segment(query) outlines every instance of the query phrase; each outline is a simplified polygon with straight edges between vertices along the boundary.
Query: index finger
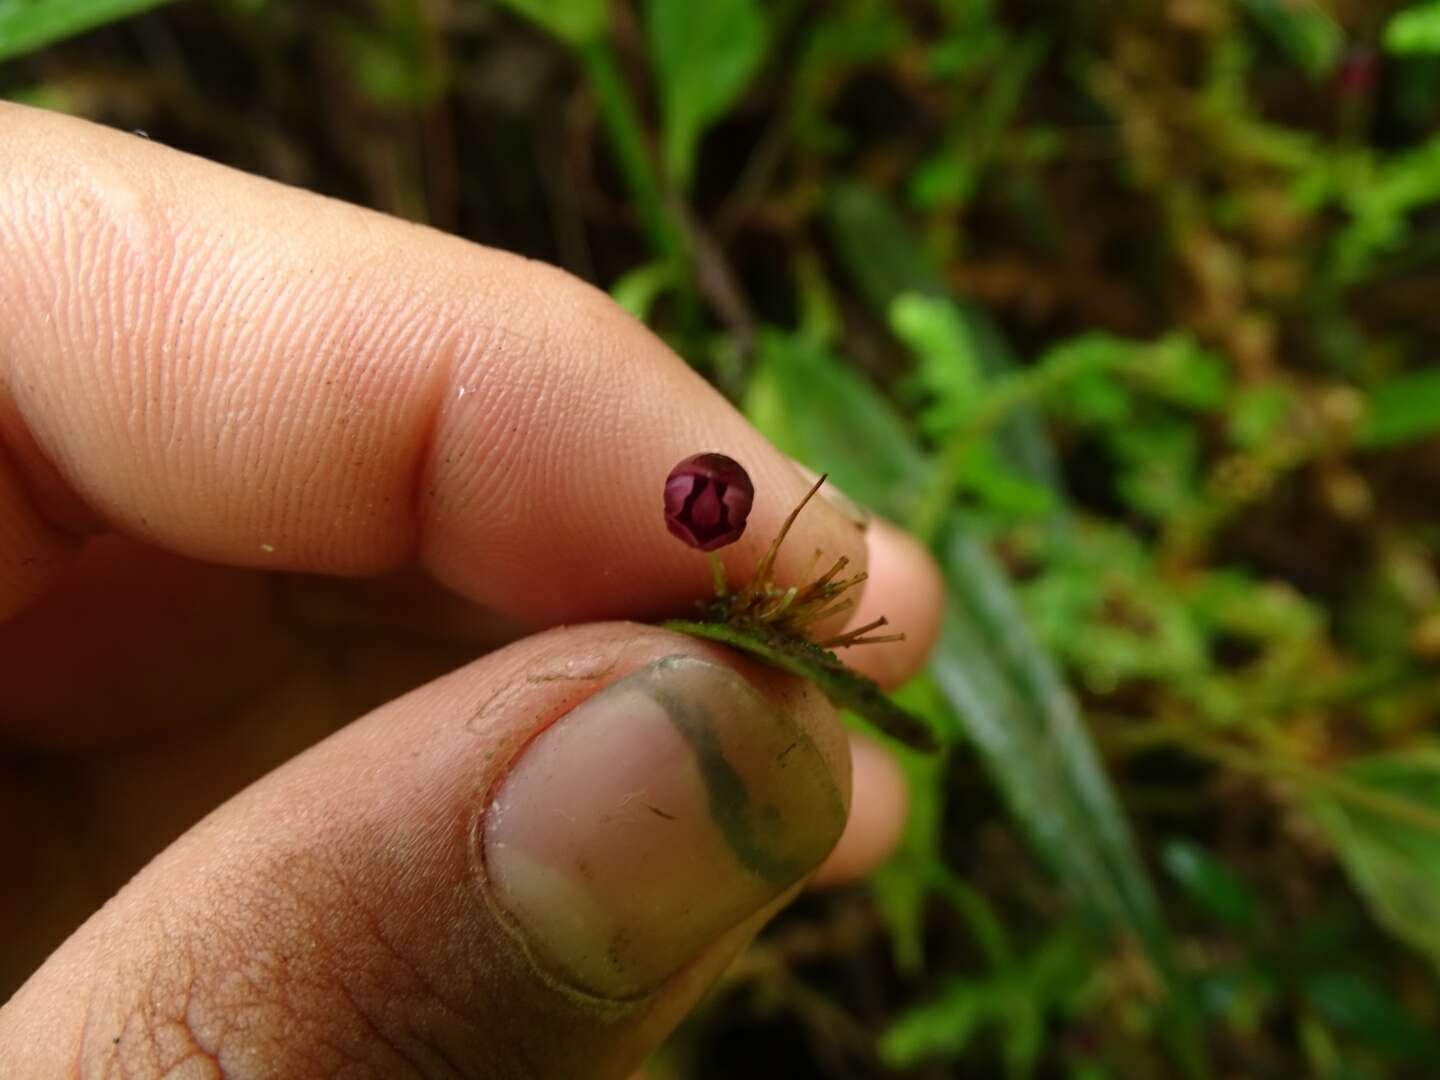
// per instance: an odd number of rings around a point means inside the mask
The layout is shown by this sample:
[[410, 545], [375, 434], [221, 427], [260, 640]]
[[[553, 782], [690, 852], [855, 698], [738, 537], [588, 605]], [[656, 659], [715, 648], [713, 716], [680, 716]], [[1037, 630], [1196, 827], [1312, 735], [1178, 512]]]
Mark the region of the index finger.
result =
[[[662, 343], [599, 292], [550, 267], [217, 166], [115, 131], [13, 105], [0, 105], [6, 153], [0, 163], [0, 437], [10, 453], [0, 464], [0, 618], [41, 592], [69, 556], [77, 528], [110, 527], [187, 556], [236, 565], [343, 575], [372, 575], [417, 561], [445, 585], [477, 602], [535, 625], [673, 611], [705, 588], [706, 560], [668, 535], [660, 510], [663, 481], [674, 462], [698, 450], [720, 450], [741, 461], [756, 482], [756, 505], [746, 537], [721, 553], [732, 575], [745, 575], [808, 486], [788, 461]], [[777, 568], [780, 580], [794, 580], [818, 550], [865, 567], [864, 535], [841, 513], [817, 499], [796, 524]]]

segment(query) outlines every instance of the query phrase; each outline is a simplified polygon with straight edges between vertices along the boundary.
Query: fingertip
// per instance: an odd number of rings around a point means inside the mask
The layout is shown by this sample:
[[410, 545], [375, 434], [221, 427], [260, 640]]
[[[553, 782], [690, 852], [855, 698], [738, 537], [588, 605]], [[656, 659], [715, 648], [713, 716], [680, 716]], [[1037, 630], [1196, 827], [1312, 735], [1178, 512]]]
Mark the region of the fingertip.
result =
[[905, 640], [872, 645], [853, 646], [841, 652], [842, 660], [889, 690], [898, 687], [920, 672], [937, 639], [943, 613], [945, 592], [942, 572], [927, 549], [913, 537], [883, 519], [873, 518], [866, 535], [869, 561], [869, 577], [862, 599], [846, 626], [861, 627], [883, 616], [887, 624], [880, 634], [902, 633]]

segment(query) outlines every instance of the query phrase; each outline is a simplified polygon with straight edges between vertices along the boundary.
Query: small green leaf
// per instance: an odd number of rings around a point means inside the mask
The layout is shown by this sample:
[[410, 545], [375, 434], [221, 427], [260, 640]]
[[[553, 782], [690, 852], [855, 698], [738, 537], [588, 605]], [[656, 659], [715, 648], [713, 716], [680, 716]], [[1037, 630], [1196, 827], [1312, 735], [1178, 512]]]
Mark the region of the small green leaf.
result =
[[1227, 413], [1228, 436], [1236, 447], [1253, 450], [1275, 436], [1294, 412], [1296, 401], [1294, 392], [1284, 385], [1269, 383], [1260, 386], [1244, 388], [1237, 392]]
[[1432, 368], [1393, 378], [1371, 391], [1366, 422], [1357, 440], [1361, 446], [1372, 449], [1384, 448], [1431, 437], [1440, 431], [1440, 368]]
[[1397, 12], [1387, 23], [1384, 34], [1384, 45], [1388, 51], [1403, 55], [1440, 55], [1440, 0], [1430, 0]]
[[977, 1030], [995, 1008], [992, 1000], [999, 995], [985, 983], [972, 980], [955, 980], [933, 1001], [909, 1010], [880, 1038], [879, 1051], [882, 1060], [892, 1068], [907, 1068], [933, 1058], [954, 1059], [963, 1053]]
[[1327, 832], [1349, 877], [1366, 900], [1377, 922], [1395, 936], [1423, 954], [1440, 970], [1440, 744], [1424, 743], [1401, 752], [1367, 759], [1348, 766], [1341, 775], [1348, 788], [1343, 798], [1314, 788], [1309, 801], [1310, 811]]
[[942, 437], [964, 425], [973, 414], [983, 390], [985, 379], [968, 325], [957, 307], [947, 299], [905, 292], [892, 303], [889, 312], [891, 328], [916, 358], [916, 367], [912, 378], [913, 388], [925, 397], [929, 405], [921, 412], [921, 424], [928, 435]]
[[1200, 438], [1195, 424], [1162, 416], [1154, 416], [1110, 432], [1107, 443], [1124, 467], [1117, 484], [1120, 494], [1131, 507], [1157, 520], [1164, 520], [1181, 514], [1199, 498]]
[[1224, 925], [1237, 930], [1249, 930], [1255, 926], [1257, 905], [1254, 895], [1246, 884], [1205, 849], [1192, 841], [1175, 839], [1164, 846], [1161, 857], [1166, 870], [1196, 904]]
[[670, 180], [678, 189], [687, 190], [691, 184], [699, 140], [707, 127], [732, 107], [761, 65], [768, 41], [768, 27], [763, 8], [753, 0], [649, 0], [646, 8], [648, 37], [657, 72], [664, 125], [664, 160]]
[[1044, 1051], [1049, 1017], [1072, 1008], [1091, 971], [1093, 956], [1085, 933], [1072, 924], [1060, 924], [1028, 955], [985, 978], [953, 978], [936, 998], [906, 1011], [881, 1037], [879, 1048], [882, 1060], [893, 1067], [908, 1068], [929, 1060], [953, 1060], [962, 1056], [980, 1029], [995, 1029], [1006, 1065], [1006, 1076], [1030, 1076]]
[[935, 752], [941, 748], [936, 736], [923, 721], [895, 703], [872, 681], [849, 668], [833, 653], [805, 640], [775, 635], [723, 623], [670, 620], [663, 624], [665, 628], [740, 649], [777, 668], [807, 679], [823, 691], [837, 707], [850, 710], [886, 734], [913, 749], [924, 752]]
[[0, 0], [0, 61], [26, 54], [52, 43], [104, 24], [122, 19], [161, 5], [168, 0]]
[[1339, 283], [1355, 283], [1365, 278], [1380, 259], [1402, 253], [1413, 236], [1410, 214], [1440, 201], [1440, 136], [1432, 136], [1422, 143], [1386, 158], [1376, 166], [1367, 168], [1344, 194], [1344, 205], [1352, 220], [1333, 239], [1329, 256], [1331, 276]]
[[1344, 45], [1344, 32], [1339, 23], [1315, 0], [1242, 0], [1242, 4], [1288, 55], [1294, 63], [1314, 79], [1320, 79], [1333, 71]]
[[827, 472], [836, 486], [857, 500], [891, 518], [903, 520], [910, 512], [929, 467], [903, 418], [883, 395], [826, 349], [769, 329], [761, 334], [756, 372], [747, 390], [746, 413], [759, 428], [785, 452]]
[[1334, 1028], [1363, 1038], [1370, 1044], [1417, 1061], [1434, 1060], [1438, 1048], [1436, 1037], [1425, 1029], [1401, 1004], [1376, 982], [1354, 972], [1320, 972], [1308, 976], [1304, 982], [1304, 992], [1312, 1007]]
[[552, 35], [569, 45], [578, 47], [597, 40], [604, 34], [607, 24], [607, 0], [498, 0], [501, 4], [536, 23]]
[[1222, 407], [1229, 393], [1230, 381], [1227, 365], [1219, 356], [1204, 349], [1187, 335], [1176, 333], [1165, 337], [1143, 349], [1144, 369], [1137, 374], [1151, 393], [1172, 404], [1193, 411], [1211, 411]]
[[632, 269], [619, 278], [610, 288], [611, 297], [623, 308], [638, 320], [647, 322], [652, 308], [659, 298], [677, 287], [680, 282], [679, 268], [672, 259], [657, 259], [642, 264]]

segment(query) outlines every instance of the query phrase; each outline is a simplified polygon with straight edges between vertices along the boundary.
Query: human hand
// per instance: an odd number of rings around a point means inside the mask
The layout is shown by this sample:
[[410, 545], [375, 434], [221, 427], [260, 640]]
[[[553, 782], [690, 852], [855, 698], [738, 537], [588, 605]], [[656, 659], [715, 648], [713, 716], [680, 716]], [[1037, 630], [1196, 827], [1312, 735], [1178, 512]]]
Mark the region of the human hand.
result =
[[[684, 611], [708, 586], [706, 561], [668, 535], [659, 508], [669, 466], [697, 450], [722, 450], [746, 464], [758, 493], [747, 536], [721, 554], [732, 577], [742, 579], [808, 485], [794, 467], [656, 339], [597, 292], [554, 269], [219, 167], [114, 131], [0, 104], [0, 732], [0, 856], [10, 868], [0, 986], [19, 989], [0, 1012], [3, 1075], [328, 1075], [624, 1076], [653, 1048], [729, 961], [832, 851], [850, 808], [850, 752], [832, 709], [814, 689], [717, 648], [634, 622]], [[933, 566], [915, 544], [880, 522], [863, 532], [842, 510], [817, 500], [796, 523], [776, 576], [793, 582], [817, 547], [872, 572], [856, 621], [883, 610], [909, 639], [846, 658], [888, 686], [916, 671], [936, 631], [940, 590]], [[903, 811], [892, 767], [872, 748], [857, 757], [851, 824], [821, 874], [854, 877], [882, 855]]]

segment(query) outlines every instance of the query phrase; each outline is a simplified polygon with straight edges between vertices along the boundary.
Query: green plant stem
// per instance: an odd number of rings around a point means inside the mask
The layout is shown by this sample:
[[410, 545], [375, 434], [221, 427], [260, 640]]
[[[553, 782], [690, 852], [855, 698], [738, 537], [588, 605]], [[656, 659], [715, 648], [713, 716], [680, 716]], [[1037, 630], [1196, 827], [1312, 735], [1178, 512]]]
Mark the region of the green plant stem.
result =
[[1011, 971], [1015, 964], [1014, 953], [1005, 930], [981, 892], [942, 864], [927, 868], [926, 877], [930, 887], [947, 900], [964, 919], [992, 974], [998, 975]]
[[985, 394], [966, 423], [952, 435], [941, 450], [930, 484], [922, 493], [910, 524], [912, 532], [924, 542], [933, 545], [960, 490], [969, 455], [976, 444], [991, 435], [1020, 407], [1044, 397], [1073, 379], [1092, 371], [1125, 368], [1128, 362], [1098, 361], [1091, 356], [1077, 355], [1052, 363], [1035, 366], [996, 382]]
[[683, 266], [689, 261], [682, 232], [669, 212], [643, 130], [638, 111], [607, 42], [601, 37], [581, 45], [579, 52], [589, 82], [595, 93], [601, 119], [620, 168], [652, 245], [658, 254]]
[[1402, 823], [1440, 835], [1440, 814], [1410, 800], [1367, 787], [1336, 773], [1288, 758], [1270, 755], [1187, 730], [1172, 722], [1160, 722], [1126, 732], [1119, 740], [1128, 746], [1143, 746], [1158, 743], [1170, 743], [1196, 755], [1237, 770], [1272, 778], [1290, 779], [1371, 812], [1387, 816]]

